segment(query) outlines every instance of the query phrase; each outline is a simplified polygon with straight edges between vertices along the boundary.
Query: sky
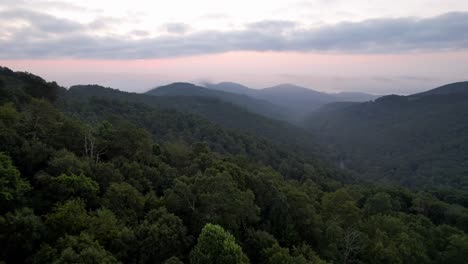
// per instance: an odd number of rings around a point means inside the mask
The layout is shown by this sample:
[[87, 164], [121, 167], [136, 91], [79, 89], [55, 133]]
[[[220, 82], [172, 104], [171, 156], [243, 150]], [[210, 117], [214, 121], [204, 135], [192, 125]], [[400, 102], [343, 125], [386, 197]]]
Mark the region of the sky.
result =
[[79, 1], [11, 0], [0, 0], [0, 65], [21, 71], [28, 71], [67, 87], [76, 84], [98, 84], [128, 91], [142, 92], [156, 86], [178, 81], [198, 83], [229, 81], [237, 82], [253, 88], [263, 88], [282, 83], [292, 83], [313, 89], [330, 92], [347, 91], [359, 91], [377, 94], [408, 94], [433, 88], [447, 83], [468, 80], [468, 1], [456, 0], [308, 0], [240, 0], [232, 1], [210, 0], [185, 1], [179, 0], [125, 1], [83, 0]]

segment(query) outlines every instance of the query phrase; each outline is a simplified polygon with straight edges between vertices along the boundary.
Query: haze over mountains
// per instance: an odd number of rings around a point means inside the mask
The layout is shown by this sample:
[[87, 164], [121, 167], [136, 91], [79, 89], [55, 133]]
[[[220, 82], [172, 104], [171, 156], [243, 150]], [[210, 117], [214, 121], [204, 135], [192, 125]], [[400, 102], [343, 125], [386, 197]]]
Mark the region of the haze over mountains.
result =
[[291, 84], [283, 84], [263, 89], [254, 89], [232, 82], [223, 82], [216, 84], [206, 84], [202, 87], [187, 83], [175, 83], [165, 86], [159, 87], [147, 92], [147, 94], [162, 96], [205, 96], [218, 98], [228, 102], [242, 106], [253, 112], [264, 115], [271, 118], [291, 121], [295, 123], [301, 122], [307, 114], [323, 106], [328, 103], [345, 101], [358, 102], [371, 101], [379, 96], [364, 93], [350, 92], [332, 94], [321, 92]]
[[[410, 187], [429, 188], [436, 186], [447, 188], [468, 186], [463, 179], [468, 170], [464, 162], [468, 156], [462, 149], [468, 148], [466, 135], [468, 135], [467, 119], [468, 113], [468, 82], [448, 84], [425, 92], [407, 96], [390, 95], [379, 97], [363, 93], [348, 93], [328, 94], [289, 84], [284, 84], [268, 88], [255, 90], [233, 82], [225, 82], [217, 84], [207, 84], [203, 87], [184, 83], [176, 83], [151, 90], [147, 94], [162, 96], [176, 96], [215, 98], [228, 102], [265, 117], [284, 120], [306, 129], [313, 134], [319, 144], [330, 149], [337, 165], [356, 171], [363, 178], [396, 183]], [[223, 120], [222, 110], [215, 119], [212, 113], [211, 120]], [[260, 131], [274, 131], [270, 129], [258, 128]], [[277, 133], [277, 138], [281, 138], [281, 133]], [[245, 121], [250, 118], [247, 114]]]
[[235, 93], [245, 94], [250, 96], [268, 101], [277, 105], [285, 107], [291, 111], [296, 117], [299, 120], [303, 118], [304, 114], [315, 110], [328, 103], [344, 101], [363, 102], [373, 100], [379, 96], [363, 93], [356, 93], [350, 92], [331, 94], [317, 91], [292, 84], [282, 84], [267, 88], [261, 89], [252, 89], [235, 83], [223, 82], [224, 83], [212, 84], [206, 84], [206, 87], [212, 89], [225, 91]]
[[364, 175], [380, 180], [394, 182], [415, 188], [430, 188], [434, 186], [462, 190], [468, 189], [468, 163], [468, 110], [468, 82], [459, 82], [442, 86], [425, 92], [407, 96], [388, 95], [371, 102], [359, 103], [336, 103], [328, 105], [311, 114], [306, 122], [306, 126], [321, 140], [340, 153], [339, 158], [344, 166], [355, 166], [353, 169]]
[[379, 97], [363, 93], [350, 93], [328, 94], [289, 84], [285, 84], [258, 90], [248, 88], [239, 84], [226, 82], [214, 85], [208, 84], [203, 87], [188, 83], [175, 83], [153, 89], [143, 94], [126, 93], [101, 87], [85, 86], [71, 87], [69, 94], [81, 94], [87, 97], [100, 96], [160, 106], [198, 115], [223, 126], [251, 133], [286, 145], [294, 142], [297, 149], [301, 149], [303, 155], [313, 149], [315, 154], [318, 150], [318, 145], [329, 149], [330, 153], [325, 155], [337, 165], [358, 173], [360, 178], [401, 184], [413, 188], [452, 187], [468, 188], [463, 176], [468, 172], [468, 167], [464, 165], [468, 155], [462, 150], [468, 147], [466, 135], [468, 135], [468, 82], [453, 83], [417, 94], [406, 96], [391, 95]]

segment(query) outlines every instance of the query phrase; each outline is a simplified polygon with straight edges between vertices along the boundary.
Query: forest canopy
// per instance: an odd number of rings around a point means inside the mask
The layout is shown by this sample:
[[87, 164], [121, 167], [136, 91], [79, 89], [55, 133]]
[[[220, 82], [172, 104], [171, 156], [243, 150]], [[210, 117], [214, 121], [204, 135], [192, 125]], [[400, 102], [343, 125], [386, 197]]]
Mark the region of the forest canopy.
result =
[[0, 262], [13, 263], [293, 263], [464, 263], [468, 256], [468, 210], [456, 199], [442, 199], [430, 192], [409, 190], [401, 187], [377, 185], [357, 180], [315, 156], [319, 154], [301, 155], [309, 149], [297, 149], [271, 137], [230, 128], [198, 115], [136, 101], [98, 96], [84, 98], [67, 95], [68, 91], [31, 74], [14, 72], [0, 67], [0, 245]]

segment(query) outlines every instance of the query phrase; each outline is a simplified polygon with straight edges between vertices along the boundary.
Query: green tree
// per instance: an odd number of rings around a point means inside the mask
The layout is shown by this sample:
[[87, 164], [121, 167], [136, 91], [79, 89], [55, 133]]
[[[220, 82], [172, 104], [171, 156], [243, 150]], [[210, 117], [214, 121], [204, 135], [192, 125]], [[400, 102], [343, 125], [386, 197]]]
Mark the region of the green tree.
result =
[[31, 262], [33, 254], [38, 249], [46, 234], [46, 229], [39, 216], [35, 215], [32, 209], [28, 208], [21, 208], [0, 217], [0, 243], [3, 247], [0, 247], [0, 259], [4, 260], [8, 263], [24, 263]]
[[123, 224], [119, 222], [113, 212], [107, 209], [99, 209], [91, 214], [89, 220], [89, 224], [86, 230], [89, 234], [92, 234], [95, 239], [102, 245], [106, 246], [111, 245], [112, 241], [118, 238], [120, 231], [124, 228]]
[[143, 195], [135, 188], [131, 185], [127, 183], [112, 183], [106, 192], [104, 196], [103, 204], [109, 209], [113, 212], [121, 219], [126, 223], [136, 223], [139, 217], [142, 215], [144, 207], [145, 200]]
[[48, 165], [47, 172], [53, 176], [58, 176], [62, 174], [89, 175], [90, 171], [89, 165], [86, 160], [78, 158], [75, 154], [64, 149], [59, 151], [55, 152]]
[[183, 219], [191, 223], [195, 230], [200, 230], [204, 224], [211, 222], [222, 225], [229, 230], [238, 230], [242, 225], [254, 222], [258, 220], [259, 209], [254, 203], [254, 194], [249, 190], [241, 190], [228, 172], [208, 171], [202, 174], [200, 173], [192, 177], [182, 177], [176, 180], [175, 186], [166, 192], [165, 197], [168, 208], [181, 215], [183, 215]]
[[126, 263], [131, 262], [137, 256], [139, 248], [137, 239], [133, 231], [116, 218], [113, 212], [107, 209], [100, 209], [90, 214], [89, 224], [85, 232], [91, 235], [103, 246], [121, 261]]
[[0, 151], [14, 152], [18, 144], [20, 139], [18, 133], [18, 126], [21, 116], [19, 112], [16, 109], [12, 102], [6, 104], [0, 105], [0, 142], [2, 142], [0, 149]]
[[262, 263], [266, 262], [268, 258], [265, 254], [266, 250], [270, 248], [278, 243], [274, 236], [264, 231], [250, 229], [246, 231], [245, 236], [246, 236], [242, 244], [242, 246], [249, 258], [252, 263]]
[[68, 234], [72, 235], [79, 234], [83, 230], [89, 225], [89, 216], [86, 210], [84, 201], [80, 199], [75, 199], [73, 200], [68, 200], [62, 204], [58, 204], [54, 209], [52, 213], [48, 214], [45, 222], [47, 226], [51, 227], [52, 232], [55, 236], [59, 236], [64, 234]]
[[69, 175], [65, 174], [61, 174], [60, 176], [56, 177], [51, 177], [45, 176], [41, 178], [41, 181], [47, 185], [48, 196], [49, 195], [53, 196], [56, 200], [60, 201], [64, 201], [70, 198], [81, 198], [89, 202], [95, 200], [97, 196], [99, 190], [99, 186], [95, 181], [90, 178], [83, 175], [77, 175], [73, 174]]
[[0, 211], [4, 211], [6, 209], [14, 203], [20, 201], [25, 193], [32, 189], [29, 184], [26, 180], [21, 178], [20, 172], [14, 167], [11, 160], [9, 156], [5, 155], [4, 153], [0, 153]]
[[114, 164], [110, 162], [98, 162], [100, 163], [95, 163], [91, 168], [92, 173], [91, 171], [90, 177], [92, 177], [94, 181], [98, 182], [101, 191], [103, 192], [107, 190], [107, 189], [110, 185], [112, 183], [122, 182], [124, 178], [123, 177], [120, 171], [116, 168]]
[[392, 209], [392, 199], [390, 195], [386, 193], [382, 192], [380, 192], [368, 198], [364, 206], [364, 209], [366, 213], [370, 215], [377, 214], [383, 214], [388, 213], [393, 210]]
[[372, 263], [429, 263], [428, 250], [427, 246], [429, 243], [425, 244], [426, 238], [421, 233], [421, 223], [415, 222], [415, 216], [404, 217], [403, 215], [396, 216], [384, 215], [373, 215], [363, 225], [363, 231], [367, 234], [369, 241], [364, 251], [366, 261]]
[[35, 263], [62, 263], [66, 264], [83, 263], [93, 263], [112, 264], [119, 263], [113, 255], [107, 251], [96, 241], [88, 234], [82, 233], [78, 236], [70, 236], [68, 235], [58, 240], [54, 247], [47, 245], [46, 243], [36, 255], [35, 259]]
[[357, 207], [356, 202], [351, 196], [345, 189], [340, 189], [332, 193], [328, 193], [323, 196], [322, 201], [322, 207], [325, 218], [332, 220], [341, 224], [351, 225], [355, 224], [359, 221], [361, 214], [360, 209]]
[[449, 238], [448, 243], [445, 250], [442, 252], [441, 257], [440, 263], [444, 263], [459, 264], [465, 263], [468, 258], [468, 236], [464, 234], [457, 235], [453, 235]]
[[250, 263], [247, 257], [243, 252], [241, 247], [236, 242], [234, 237], [223, 229], [220, 225], [206, 224], [202, 230], [197, 240], [197, 243], [190, 255], [190, 260], [192, 264], [209, 264], [213, 263], [228, 264], [233, 264]]
[[297, 256], [295, 257], [290, 255], [289, 249], [280, 247], [277, 243], [273, 246], [265, 250], [265, 253], [268, 257], [268, 261], [265, 263], [272, 264], [307, 264], [307, 260], [302, 256]]
[[181, 257], [190, 242], [190, 238], [187, 235], [186, 229], [180, 218], [167, 212], [166, 208], [159, 208], [148, 213], [143, 223], [136, 229], [136, 235], [139, 242], [139, 247], [140, 251], [139, 256], [141, 263], [161, 263], [172, 256], [176, 256]]
[[183, 264], [183, 263], [179, 258], [175, 257], [172, 257], [170, 258], [163, 262], [165, 263], [162, 264]]
[[[147, 162], [152, 155], [153, 151], [152, 147], [153, 145], [153, 141], [151, 135], [145, 130], [137, 127], [128, 121], [126, 120], [120, 120], [112, 124], [108, 122], [103, 122], [98, 128], [97, 135], [88, 137], [89, 140], [93, 140], [88, 145], [88, 152], [91, 157], [94, 157], [94, 160], [99, 161], [101, 156], [109, 158], [114, 158], [120, 156], [124, 157], [130, 160], [134, 160], [143, 162]], [[92, 153], [91, 150], [91, 146], [94, 146]], [[120, 142], [117, 144], [114, 142]]]

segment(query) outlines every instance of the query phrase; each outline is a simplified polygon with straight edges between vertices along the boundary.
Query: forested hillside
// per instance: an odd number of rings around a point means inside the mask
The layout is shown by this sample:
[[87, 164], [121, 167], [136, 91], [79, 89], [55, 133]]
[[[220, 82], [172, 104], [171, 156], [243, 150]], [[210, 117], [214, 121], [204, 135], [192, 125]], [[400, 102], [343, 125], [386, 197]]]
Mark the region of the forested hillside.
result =
[[270, 102], [265, 100], [259, 99], [242, 94], [233, 93], [224, 91], [209, 89], [189, 83], [174, 83], [169, 85], [158, 87], [147, 92], [148, 95], [161, 96], [183, 96], [216, 98], [222, 101], [231, 103], [263, 116], [279, 120], [291, 120], [293, 117], [293, 113], [287, 108]]
[[[174, 110], [185, 113], [194, 114], [221, 126], [222, 127], [245, 133], [273, 141], [278, 144], [284, 149], [290, 149], [302, 156], [313, 157], [319, 152], [316, 144], [310, 140], [311, 136], [306, 130], [295, 126], [283, 121], [273, 120], [257, 114], [250, 112], [246, 109], [214, 97], [208, 96], [165, 96], [154, 96], [143, 94], [128, 93], [95, 85], [87, 86], [72, 86], [67, 94], [61, 98], [59, 104], [71, 111], [86, 110], [87, 102], [92, 98], [97, 99], [116, 100], [116, 101], [140, 104], [158, 110]], [[86, 113], [87, 118], [95, 117], [94, 113]]]
[[453, 191], [468, 191], [468, 87], [468, 82], [447, 85], [430, 91], [409, 96], [386, 96], [378, 99], [374, 102], [347, 104], [336, 104], [330, 105], [313, 114], [306, 124], [324, 144], [328, 144], [336, 153], [336, 157], [343, 165], [358, 171], [365, 178], [370, 178], [402, 184], [409, 187], [419, 189], [449, 189]]
[[[36, 76], [0, 68], [0, 207], [0, 262], [17, 263], [235, 263], [464, 263], [468, 256], [468, 210], [461, 205], [442, 201], [428, 192], [412, 192], [403, 188], [380, 186], [357, 182], [311, 155], [303, 157], [300, 151], [274, 138], [227, 127], [195, 112], [184, 111], [164, 100], [165, 104], [154, 104], [150, 96], [142, 96], [93, 87], [67, 91], [54, 83], [49, 83]], [[204, 101], [198, 98], [173, 99], [180, 100]], [[100, 90], [100, 95], [85, 95]]]

